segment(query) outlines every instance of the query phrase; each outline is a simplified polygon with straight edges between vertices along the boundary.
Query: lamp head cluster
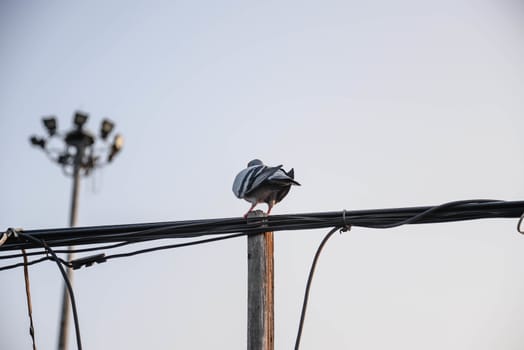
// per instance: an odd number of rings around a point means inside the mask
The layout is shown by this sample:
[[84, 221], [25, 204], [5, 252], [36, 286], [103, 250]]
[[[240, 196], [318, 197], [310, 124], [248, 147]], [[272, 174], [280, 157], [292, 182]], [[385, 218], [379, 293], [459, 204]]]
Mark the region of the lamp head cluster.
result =
[[[52, 160], [63, 167], [67, 174], [68, 169], [77, 167], [82, 170], [86, 176], [93, 169], [104, 165], [112, 161], [117, 154], [121, 151], [123, 144], [123, 137], [119, 134], [115, 135], [111, 144], [108, 144], [108, 139], [115, 127], [114, 123], [106, 118], [101, 122], [99, 139], [104, 147], [93, 147], [98, 139], [94, 135], [84, 128], [90, 115], [78, 111], [74, 114], [73, 121], [73, 128], [64, 134], [58, 132], [57, 121], [54, 116], [43, 117], [42, 121], [47, 133], [47, 137], [31, 136], [30, 141], [32, 145], [40, 148], [49, 155]], [[53, 149], [49, 147], [51, 139], [60, 139], [64, 145], [62, 150]], [[105, 163], [99, 160], [105, 158]]]

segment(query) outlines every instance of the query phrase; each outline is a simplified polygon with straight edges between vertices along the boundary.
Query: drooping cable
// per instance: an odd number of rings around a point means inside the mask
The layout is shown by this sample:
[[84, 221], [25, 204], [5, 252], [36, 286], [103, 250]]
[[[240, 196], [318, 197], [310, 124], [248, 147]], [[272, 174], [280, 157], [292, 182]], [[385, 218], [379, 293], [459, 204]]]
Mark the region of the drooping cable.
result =
[[[71, 250], [71, 251], [63, 249], [54, 249], [55, 254], [70, 253], [74, 253], [72, 254], [81, 253], [95, 251], [117, 248], [128, 245], [136, 242], [124, 242], [120, 243], [106, 245], [100, 245], [95, 247], [76, 249]], [[22, 256], [22, 254], [12, 254], [8, 255], [0, 255], [0, 260], [18, 258]], [[27, 256], [43, 255], [48, 253], [44, 250], [42, 251], [38, 251], [26, 253]], [[1, 271], [4, 268], [0, 268]], [[47, 258], [43, 260], [48, 260]]]
[[[445, 203], [441, 205], [429, 208], [428, 209], [410, 217], [395, 222], [384, 224], [373, 224], [365, 225], [365, 227], [372, 228], [383, 229], [392, 228], [404, 225], [418, 223], [436, 213], [443, 210], [443, 209], [455, 207], [467, 204], [472, 204], [491, 203], [495, 200], [464, 200], [462, 201], [457, 201]], [[338, 226], [329, 231], [320, 244], [317, 250], [308, 276], [299, 325], [295, 345], [295, 350], [299, 349], [300, 342], [304, 323], [312, 280], [318, 259], [324, 246], [329, 239], [339, 228]], [[347, 231], [350, 227], [350, 225], [346, 220], [346, 212], [344, 209], [343, 214], [343, 231]]]
[[331, 230], [328, 233], [324, 238], [317, 249], [309, 273], [305, 291], [300, 320], [294, 349], [297, 350], [299, 349], [305, 317], [311, 286], [312, 281], [318, 259], [323, 248], [326, 243], [329, 239], [340, 227], [336, 227]]
[[[156, 251], [179, 248], [183, 247], [196, 245], [231, 239], [247, 235], [242, 233], [224, 236], [188, 242], [154, 247], [142, 249], [124, 253], [111, 254], [104, 257], [104, 261], [117, 258], [123, 258]], [[124, 244], [119, 244], [83, 249], [75, 250], [75, 252], [81, 251], [82, 252], [111, 248], [115, 248], [123, 245], [127, 245], [128, 243]], [[54, 258], [47, 256], [28, 262], [28, 265], [37, 264], [49, 260], [55, 260]], [[0, 271], [12, 269], [24, 266], [23, 262], [10, 265], [1, 266]], [[72, 267], [71, 263], [65, 261], [64, 259], [58, 258], [59, 261], [65, 266]], [[6, 257], [10, 258], [18, 257], [18, 254], [14, 254]], [[42, 253], [40, 252], [34, 252], [34, 256]]]
[[[55, 260], [54, 258], [49, 256], [46, 256], [41, 258], [30, 261], [26, 265], [29, 266], [50, 260]], [[23, 261], [22, 263], [17, 263], [0, 267], [0, 271], [8, 270], [24, 266], [24, 265]], [[65, 266], [66, 266], [70, 265], [64, 260], [59, 258], [60, 262]]]
[[243, 233], [238, 234], [234, 234], [226, 236], [207, 239], [183, 243], [169, 245], [149, 248], [147, 248], [135, 251], [124, 253], [109, 255], [104, 258], [107, 260], [117, 258], [127, 257], [136, 255], [146, 253], [162, 250], [177, 248], [208, 243], [213, 242], [235, 238], [247, 235]]
[[70, 299], [73, 315], [74, 320], [76, 337], [77, 347], [78, 350], [82, 350], [82, 346], [80, 333], [80, 329], [79, 325], [78, 316], [74, 294], [71, 284], [67, 276], [67, 274], [62, 265], [61, 259], [58, 258], [55, 253], [48, 245], [45, 241], [34, 237], [28, 234], [20, 232], [16, 232], [18, 236], [39, 245], [46, 249], [47, 252], [52, 255], [53, 260], [55, 261], [62, 275], [67, 288]]

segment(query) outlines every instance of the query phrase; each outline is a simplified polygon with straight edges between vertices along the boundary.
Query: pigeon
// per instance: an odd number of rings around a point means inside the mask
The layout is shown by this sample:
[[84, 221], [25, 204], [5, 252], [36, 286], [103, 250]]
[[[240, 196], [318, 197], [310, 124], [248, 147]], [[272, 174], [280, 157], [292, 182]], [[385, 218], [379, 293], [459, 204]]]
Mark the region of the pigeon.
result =
[[235, 178], [232, 189], [237, 198], [244, 199], [252, 204], [250, 208], [244, 216], [245, 219], [258, 203], [267, 203], [268, 207], [267, 215], [269, 215], [274, 205], [282, 200], [288, 193], [292, 185], [299, 185], [301, 184], [294, 180], [294, 169], [287, 171], [282, 169], [282, 165], [272, 167], [266, 166], [260, 159], [254, 159], [248, 163], [247, 168], [243, 169]]

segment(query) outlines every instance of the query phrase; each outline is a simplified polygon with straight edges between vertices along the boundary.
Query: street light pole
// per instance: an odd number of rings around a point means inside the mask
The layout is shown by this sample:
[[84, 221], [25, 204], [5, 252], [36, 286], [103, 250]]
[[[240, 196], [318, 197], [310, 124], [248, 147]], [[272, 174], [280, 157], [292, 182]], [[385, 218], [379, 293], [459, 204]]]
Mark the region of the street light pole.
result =
[[75, 163], [73, 171], [73, 182], [72, 193], [70, 213], [70, 227], [73, 227], [77, 225], [77, 210], [78, 206], [77, 205], [79, 189], [80, 179], [80, 163], [76, 160]]
[[[70, 297], [66, 286], [64, 284], [62, 300], [61, 317], [59, 330], [58, 349], [63, 350], [67, 349], [69, 330], [70, 308]], [[73, 227], [77, 225], [77, 215], [78, 213], [77, 208], [80, 178], [81, 153], [79, 149], [74, 161], [73, 170], [73, 182], [70, 213], [70, 227]], [[67, 261], [72, 261], [74, 258], [73, 246], [68, 247]], [[71, 284], [73, 283], [73, 269], [66, 269], [67, 276]]]
[[[88, 176], [92, 170], [109, 164], [120, 151], [123, 145], [123, 138], [117, 133], [110, 145], [106, 140], [114, 127], [114, 123], [105, 118], [102, 122], [100, 132], [100, 139], [104, 146], [102, 151], [108, 153], [105, 161], [100, 161], [101, 155], [97, 154], [94, 145], [97, 138], [83, 128], [88, 118], [87, 114], [76, 112], [74, 116], [74, 128], [63, 136], [57, 132], [57, 123], [54, 117], [43, 118], [43, 122], [48, 134], [47, 138], [33, 136], [29, 139], [33, 145], [42, 149], [52, 161], [61, 166], [65, 174], [73, 178], [73, 182], [70, 215], [70, 227], [76, 226], [77, 220], [79, 187], [81, 175]], [[68, 340], [68, 330], [70, 310], [70, 304], [69, 295], [66, 286], [64, 286], [63, 293], [60, 324], [59, 329], [58, 350], [67, 350]], [[62, 151], [49, 147], [49, 142], [58, 137], [66, 145]], [[74, 247], [70, 245], [68, 249], [67, 262], [74, 259]], [[72, 269], [67, 269], [67, 277], [71, 283], [73, 278]]]

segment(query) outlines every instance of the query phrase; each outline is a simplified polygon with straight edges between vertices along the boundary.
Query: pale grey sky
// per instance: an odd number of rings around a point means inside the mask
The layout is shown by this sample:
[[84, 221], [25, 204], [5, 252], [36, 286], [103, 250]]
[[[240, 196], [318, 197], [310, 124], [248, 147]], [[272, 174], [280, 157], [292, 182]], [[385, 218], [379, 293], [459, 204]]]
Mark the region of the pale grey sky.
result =
[[[71, 182], [37, 150], [29, 147], [28, 136], [42, 132], [40, 117], [57, 114], [60, 129], [69, 128], [74, 110], [90, 112], [88, 127], [95, 131], [104, 116], [113, 119], [126, 141], [124, 150], [114, 163], [81, 183], [79, 225], [113, 224], [241, 216], [249, 206], [231, 193], [233, 177], [253, 158], [294, 168], [301, 187], [293, 188], [285, 201], [274, 208], [274, 214], [428, 205], [469, 198], [524, 199], [524, 145], [524, 7], [517, 1], [325, 1], [157, 1], [153, 2], [107, 1], [74, 2], [4, 1], [0, 4], [0, 122], [1, 176], [0, 227], [62, 227], [67, 224]], [[330, 239], [321, 257], [313, 284], [301, 349], [522, 349], [524, 342], [521, 327], [524, 311], [524, 238], [515, 232], [516, 220], [491, 220], [398, 228], [384, 231], [357, 229]], [[109, 262], [76, 272], [75, 288], [85, 349], [243, 349], [246, 341], [246, 241], [239, 240], [162, 252]], [[314, 253], [326, 229], [300, 232], [278, 232], [275, 239], [276, 289], [275, 341], [277, 350], [293, 347], [307, 274]], [[39, 349], [55, 348], [62, 281], [56, 266], [49, 262], [30, 269], [36, 333]], [[22, 269], [0, 272], [0, 349], [30, 349]]]

